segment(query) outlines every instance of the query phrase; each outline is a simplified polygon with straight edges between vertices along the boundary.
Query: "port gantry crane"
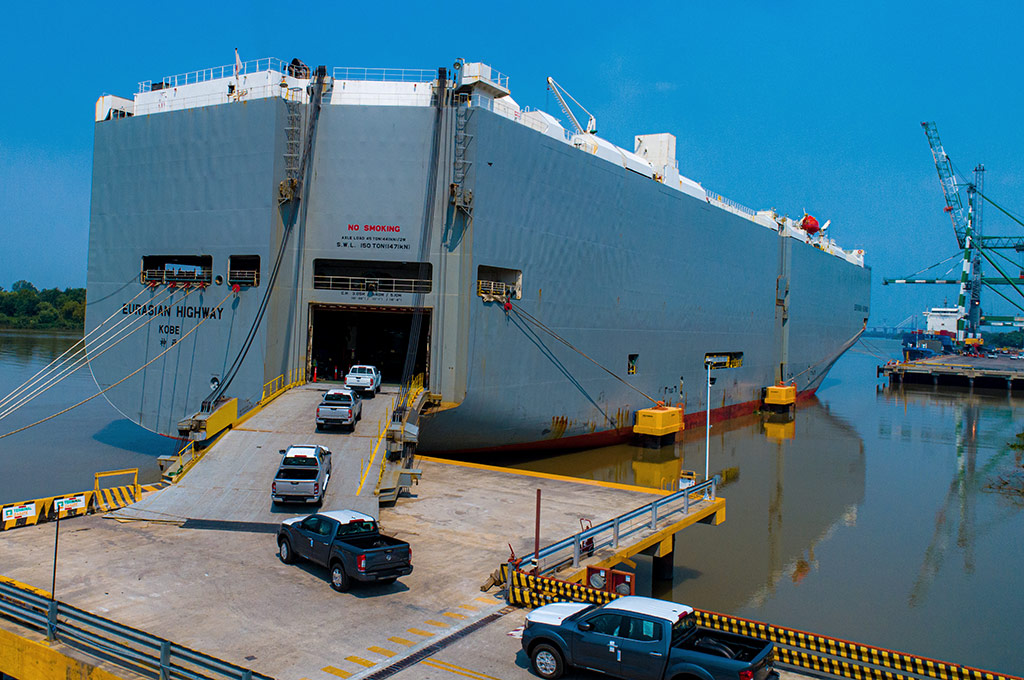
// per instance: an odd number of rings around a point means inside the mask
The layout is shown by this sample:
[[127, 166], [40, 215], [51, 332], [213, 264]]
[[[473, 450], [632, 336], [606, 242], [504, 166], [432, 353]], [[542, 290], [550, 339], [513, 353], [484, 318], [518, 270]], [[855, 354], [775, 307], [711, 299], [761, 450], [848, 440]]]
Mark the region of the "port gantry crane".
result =
[[[987, 286], [1024, 313], [1024, 307], [999, 291], [996, 286], [1010, 285], [1024, 299], [1024, 269], [1017, 281], [1009, 277], [986, 251], [1012, 250], [1024, 253], [1024, 238], [1008, 236], [984, 236], [982, 232], [982, 205], [986, 198], [983, 193], [984, 166], [980, 164], [974, 168], [974, 181], [964, 184], [967, 194], [966, 211], [960, 193], [960, 187], [952, 163], [941, 142], [934, 122], [922, 122], [933, 157], [946, 203], [945, 210], [950, 216], [959, 247], [963, 249], [962, 271], [959, 279], [920, 279], [909, 277], [894, 279], [883, 279], [883, 285], [894, 283], [949, 284], [960, 283], [958, 304], [957, 343], [978, 343], [980, 326], [1024, 326], [1024, 316], [982, 316], [980, 296], [982, 286]], [[1000, 277], [984, 277], [981, 272], [983, 259], [999, 273]], [[999, 256], [1017, 265], [1003, 255]]]

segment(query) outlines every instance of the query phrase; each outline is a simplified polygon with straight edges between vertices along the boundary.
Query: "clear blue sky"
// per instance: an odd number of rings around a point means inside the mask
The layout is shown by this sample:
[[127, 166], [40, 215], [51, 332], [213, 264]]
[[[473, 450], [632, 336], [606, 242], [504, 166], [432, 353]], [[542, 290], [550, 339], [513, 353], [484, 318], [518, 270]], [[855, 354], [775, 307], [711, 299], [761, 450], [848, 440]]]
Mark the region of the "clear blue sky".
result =
[[[6, 7], [0, 47], [6, 69], [0, 118], [0, 286], [25, 278], [42, 287], [81, 286], [85, 283], [95, 99], [104, 92], [131, 97], [139, 81], [232, 62], [235, 46], [244, 58], [298, 56], [310, 65], [430, 68], [450, 65], [456, 57], [484, 61], [507, 74], [517, 102], [555, 112], [544, 81], [551, 74], [595, 114], [602, 136], [629, 148], [636, 133], [671, 132], [677, 136], [680, 170], [703, 185], [752, 208], [774, 207], [798, 218], [804, 210], [832, 223], [830, 233], [846, 248], [864, 248], [874, 276], [872, 323], [895, 322], [958, 295], [955, 287], [881, 287], [881, 277], [908, 274], [954, 253], [956, 246], [920, 121], [934, 119], [953, 162], [966, 173], [979, 161], [987, 166], [986, 194], [1017, 212], [1024, 212], [1024, 99], [1021, 40], [1024, 6], [1020, 3], [875, 2], [855, 3], [765, 1], [687, 3], [269, 3], [11, 3]], [[987, 233], [1024, 233], [990, 207], [986, 211]], [[986, 312], [1007, 313], [989, 293]]]

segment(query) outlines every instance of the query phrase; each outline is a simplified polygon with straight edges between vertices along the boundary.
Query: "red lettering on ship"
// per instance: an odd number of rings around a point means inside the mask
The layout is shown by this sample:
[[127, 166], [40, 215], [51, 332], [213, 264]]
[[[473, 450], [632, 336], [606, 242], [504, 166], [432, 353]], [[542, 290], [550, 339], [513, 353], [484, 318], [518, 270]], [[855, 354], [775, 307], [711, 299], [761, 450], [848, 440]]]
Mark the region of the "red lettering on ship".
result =
[[400, 232], [401, 227], [397, 225], [370, 225], [368, 224], [363, 226], [363, 230], [369, 232], [369, 231], [384, 232]]
[[348, 230], [351, 231], [359, 231], [359, 225], [357, 224], [348, 224]]

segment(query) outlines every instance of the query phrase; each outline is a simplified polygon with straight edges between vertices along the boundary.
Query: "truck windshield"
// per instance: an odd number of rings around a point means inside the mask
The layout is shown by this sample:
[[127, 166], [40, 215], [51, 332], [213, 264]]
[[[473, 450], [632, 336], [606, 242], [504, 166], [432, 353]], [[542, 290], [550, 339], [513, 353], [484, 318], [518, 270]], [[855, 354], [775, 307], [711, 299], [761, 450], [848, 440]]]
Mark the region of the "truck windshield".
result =
[[690, 635], [691, 632], [696, 629], [697, 625], [696, 618], [693, 612], [680, 617], [672, 626], [672, 644], [675, 645]]
[[336, 537], [341, 538], [345, 537], [349, 538], [367, 534], [376, 534], [378, 530], [376, 522], [367, 520], [358, 520], [339, 525]]
[[343, 393], [329, 393], [324, 396], [324, 402], [329, 402], [333, 404], [338, 404], [346, 406], [350, 405], [352, 401], [350, 395]]

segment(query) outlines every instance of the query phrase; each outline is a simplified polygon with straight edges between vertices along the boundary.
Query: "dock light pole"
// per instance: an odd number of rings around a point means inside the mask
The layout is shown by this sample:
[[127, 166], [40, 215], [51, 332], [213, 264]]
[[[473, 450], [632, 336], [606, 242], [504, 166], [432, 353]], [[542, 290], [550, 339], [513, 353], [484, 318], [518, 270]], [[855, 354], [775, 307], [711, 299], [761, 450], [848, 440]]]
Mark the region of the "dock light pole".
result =
[[709, 460], [710, 438], [710, 416], [711, 404], [710, 399], [711, 387], [713, 380], [711, 374], [712, 364], [706, 358], [705, 363], [707, 370], [707, 386], [706, 409], [706, 446], [705, 469], [705, 475], [704, 480], [707, 481], [709, 474]]
[[[707, 372], [706, 433], [705, 482], [709, 479], [710, 472], [709, 467], [710, 437], [711, 386], [715, 383], [716, 379], [712, 377], [711, 372], [714, 369], [737, 368], [742, 366], [743, 352], [725, 352], [723, 353], [706, 353], [704, 361]], [[705, 489], [705, 499], [709, 492]]]

